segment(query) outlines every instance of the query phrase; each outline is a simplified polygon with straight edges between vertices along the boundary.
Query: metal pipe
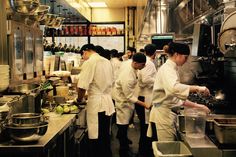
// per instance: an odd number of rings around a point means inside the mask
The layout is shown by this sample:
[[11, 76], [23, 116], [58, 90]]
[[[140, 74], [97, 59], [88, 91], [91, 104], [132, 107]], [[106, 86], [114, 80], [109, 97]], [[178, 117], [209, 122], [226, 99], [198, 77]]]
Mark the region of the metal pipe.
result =
[[130, 8], [128, 6], [128, 9], [127, 22], [128, 27], [127, 32], [127, 43], [128, 43], [127, 47], [129, 47], [129, 39], [130, 41], [129, 36], [129, 26], [130, 16], [129, 18], [130, 15], [129, 10], [130, 12]]
[[[135, 7], [132, 7], [133, 15], [133, 38], [135, 35]], [[133, 47], [135, 47], [135, 40], [133, 40]]]
[[162, 10], [161, 4], [161, 0], [159, 0], [159, 4], [160, 12], [159, 10], [160, 14], [160, 33], [162, 33], [162, 21], [161, 8]]

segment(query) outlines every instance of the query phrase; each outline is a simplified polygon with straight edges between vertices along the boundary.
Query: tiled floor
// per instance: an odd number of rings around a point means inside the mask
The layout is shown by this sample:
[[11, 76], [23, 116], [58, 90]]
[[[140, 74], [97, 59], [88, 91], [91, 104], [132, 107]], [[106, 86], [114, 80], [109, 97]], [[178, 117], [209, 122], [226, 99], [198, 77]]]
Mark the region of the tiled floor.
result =
[[[132, 139], [133, 144], [129, 146], [134, 154], [137, 154], [138, 152], [138, 147], [139, 133], [140, 129], [139, 129], [137, 116], [135, 116], [134, 121], [134, 128], [130, 128], [129, 126], [128, 133], [128, 137], [131, 141]], [[118, 139], [116, 139], [117, 128], [116, 124], [113, 124], [112, 129], [112, 138], [111, 142], [113, 157], [119, 157], [119, 143]]]

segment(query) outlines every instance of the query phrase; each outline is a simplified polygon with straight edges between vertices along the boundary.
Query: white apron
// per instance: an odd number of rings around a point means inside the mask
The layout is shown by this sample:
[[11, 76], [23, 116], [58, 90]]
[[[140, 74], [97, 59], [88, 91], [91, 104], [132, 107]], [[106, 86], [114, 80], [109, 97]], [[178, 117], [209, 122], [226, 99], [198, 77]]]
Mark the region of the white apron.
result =
[[[93, 94], [93, 95], [88, 97], [87, 110], [87, 119], [88, 133], [89, 139], [97, 139], [98, 137], [98, 112], [104, 112], [105, 110], [105, 115], [110, 116], [115, 112], [114, 106], [110, 95], [108, 94]], [[99, 106], [101, 105], [104, 105], [104, 107]]]
[[[149, 124], [150, 110], [151, 109], [146, 109], [145, 107], [145, 124]], [[152, 105], [152, 94], [147, 95], [143, 96], [145, 97], [145, 103]]]
[[133, 114], [134, 110], [135, 107], [133, 103], [125, 102], [117, 102], [116, 100], [116, 123], [118, 124], [125, 125], [129, 124], [131, 118]]
[[154, 133], [150, 124], [149, 124], [147, 132], [147, 136], [150, 137], [152, 137], [153, 133], [156, 134], [157, 134], [158, 140], [159, 141], [175, 141], [177, 137], [176, 132], [176, 119], [177, 117], [175, 113], [171, 111], [172, 110], [168, 108], [164, 106], [165, 107], [159, 106], [153, 106], [151, 110], [150, 117], [150, 122], [156, 123], [155, 124], [157, 133]]

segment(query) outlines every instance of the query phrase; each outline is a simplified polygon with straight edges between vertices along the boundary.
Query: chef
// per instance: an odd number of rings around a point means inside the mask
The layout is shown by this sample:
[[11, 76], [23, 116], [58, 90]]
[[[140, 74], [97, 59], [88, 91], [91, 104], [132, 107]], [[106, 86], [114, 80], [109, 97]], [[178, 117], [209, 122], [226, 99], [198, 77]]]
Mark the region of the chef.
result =
[[210, 95], [208, 88], [202, 86], [190, 85], [182, 84], [180, 81], [178, 71], [178, 66], [182, 66], [186, 62], [190, 52], [188, 45], [180, 43], [171, 42], [167, 45], [169, 46], [168, 51], [169, 56], [167, 61], [161, 66], [156, 75], [153, 90], [153, 106], [150, 113], [150, 121], [148, 129], [148, 133], [147, 133], [149, 137], [157, 135], [158, 141], [173, 141], [177, 139], [176, 132], [176, 113], [172, 110], [180, 105], [201, 109], [208, 113], [211, 111], [204, 105], [191, 102], [187, 98], [190, 92], [197, 92], [206, 95]]
[[78, 89], [78, 101], [82, 101], [86, 91], [87, 91], [88, 95], [87, 110], [87, 120], [89, 143], [89, 157], [99, 157], [103, 156], [110, 157], [112, 156], [110, 145], [110, 123], [111, 115], [115, 112], [114, 105], [112, 101], [111, 94], [113, 78], [112, 67], [110, 61], [101, 56], [95, 52], [96, 50], [94, 44], [85, 44], [81, 49], [83, 56], [82, 56], [85, 61], [82, 66], [81, 71], [79, 75], [77, 87]]
[[[142, 70], [138, 71], [138, 95], [139, 95], [138, 99], [147, 103], [148, 104], [152, 104], [152, 94], [154, 82], [155, 81], [156, 69], [155, 65], [153, 61], [155, 59], [156, 49], [157, 49], [155, 45], [153, 44], [148, 44], [144, 47], [144, 51], [146, 55], [146, 65]], [[139, 149], [139, 156], [148, 156], [146, 157], [152, 156], [152, 152], [151, 139], [146, 137], [148, 125], [150, 109], [145, 109], [144, 107], [137, 104], [135, 104], [135, 109], [139, 119], [140, 127]]]
[[135, 55], [134, 53], [132, 60], [129, 60], [122, 62], [117, 80], [115, 82], [114, 93], [114, 97], [116, 108], [116, 120], [118, 128], [117, 137], [120, 143], [120, 150], [119, 148], [120, 157], [126, 157], [130, 156], [129, 145], [128, 147], [129, 142], [128, 139], [127, 134], [129, 123], [134, 111], [134, 103], [138, 103], [137, 104], [146, 108], [149, 108], [150, 105], [142, 101], [138, 100], [138, 98], [133, 94], [135, 94], [135, 90], [134, 90], [137, 83], [137, 72], [145, 67], [146, 60], [146, 56], [144, 54], [140, 53], [136, 53]]

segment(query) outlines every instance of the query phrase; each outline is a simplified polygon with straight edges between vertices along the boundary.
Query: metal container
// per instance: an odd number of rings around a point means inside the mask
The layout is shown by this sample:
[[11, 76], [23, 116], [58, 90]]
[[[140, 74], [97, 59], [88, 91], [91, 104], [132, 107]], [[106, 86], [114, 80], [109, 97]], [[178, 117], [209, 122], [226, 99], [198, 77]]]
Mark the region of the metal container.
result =
[[214, 119], [214, 131], [217, 139], [219, 143], [224, 144], [236, 144], [236, 118], [221, 118], [217, 119]]
[[11, 116], [12, 124], [15, 126], [38, 126], [36, 125], [40, 124], [41, 121], [43, 121], [43, 116], [41, 114], [37, 113], [17, 113], [19, 114], [14, 114]]
[[16, 141], [23, 142], [31, 142], [38, 141], [47, 131], [48, 126], [48, 122], [42, 122], [36, 126], [20, 127], [19, 126], [7, 125], [3, 126], [7, 129], [7, 131], [12, 139]]

